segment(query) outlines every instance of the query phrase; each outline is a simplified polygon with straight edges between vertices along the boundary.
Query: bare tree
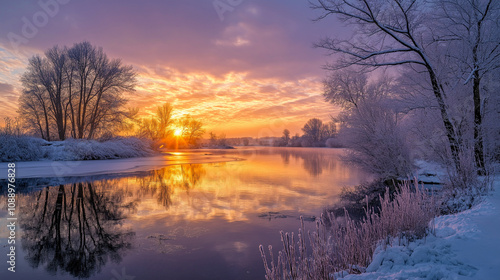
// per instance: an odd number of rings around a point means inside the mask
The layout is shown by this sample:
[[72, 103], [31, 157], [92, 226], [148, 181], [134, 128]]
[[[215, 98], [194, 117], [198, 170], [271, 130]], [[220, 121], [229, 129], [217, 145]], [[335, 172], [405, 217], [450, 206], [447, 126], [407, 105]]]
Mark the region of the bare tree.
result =
[[339, 117], [341, 124], [339, 135], [340, 140], [344, 146], [351, 149], [345, 159], [349, 162], [354, 163], [366, 171], [376, 174], [384, 179], [391, 179], [399, 177], [404, 177], [410, 174], [412, 169], [411, 153], [404, 133], [405, 129], [400, 122], [404, 116], [398, 112], [393, 104], [391, 86], [391, 81], [384, 77], [369, 83], [365, 74], [353, 75], [351, 71], [340, 70], [326, 84], [325, 96], [328, 101], [341, 106], [344, 110]]
[[[123, 117], [124, 113], [121, 109], [126, 101], [120, 94], [125, 91], [133, 91], [135, 84], [135, 73], [131, 66], [123, 66], [120, 60], [109, 60], [101, 48], [97, 48], [86, 42], [76, 44], [70, 49], [56, 46], [46, 51], [43, 57], [36, 55], [29, 59], [27, 70], [23, 75], [21, 81], [23, 85], [23, 96], [20, 107], [28, 110], [22, 113], [26, 119], [35, 120], [34, 124], [40, 130], [42, 118], [45, 125], [45, 139], [50, 140], [50, 128], [53, 124], [57, 131], [57, 136], [61, 141], [67, 137], [67, 128], [70, 124], [70, 136], [76, 138], [94, 138], [97, 132], [110, 124], [119, 122]], [[39, 102], [39, 106], [34, 106], [33, 101]], [[29, 117], [30, 111], [33, 116]]]
[[205, 132], [203, 128], [203, 123], [200, 121], [192, 118], [192, 117], [188, 115], [183, 117], [179, 120], [179, 125], [181, 128], [182, 132], [182, 136], [184, 139], [187, 145], [191, 147], [197, 145], [197, 141], [202, 137]]
[[288, 144], [290, 140], [290, 131], [288, 129], [284, 129], [283, 132], [282, 140], [283, 140], [285, 146], [288, 145]]
[[217, 144], [218, 138], [216, 134], [216, 133], [213, 132], [209, 132], [209, 138], [210, 146], [216, 146]]
[[448, 54], [458, 65], [456, 73], [458, 80], [466, 84], [472, 84], [473, 111], [474, 117], [474, 152], [476, 165], [480, 174], [485, 174], [484, 148], [482, 128], [483, 120], [483, 108], [484, 97], [482, 92], [484, 87], [484, 77], [491, 71], [500, 67], [500, 2], [491, 0], [448, 0], [446, 1], [436, 1], [437, 21], [441, 23], [436, 27], [440, 28], [436, 32], [436, 40], [440, 42], [447, 42], [449, 46], [455, 52]]
[[33, 87], [31, 91], [24, 91], [21, 95], [19, 99], [20, 103], [20, 107], [18, 111], [20, 116], [23, 121], [25, 127], [30, 131], [35, 134], [39, 134], [41, 138], [50, 141], [51, 140], [50, 133], [50, 129], [49, 116], [46, 92], [38, 87]]
[[322, 137], [323, 123], [320, 119], [315, 118], [308, 120], [308, 121], [301, 130], [304, 132], [304, 136], [312, 141], [312, 144], [316, 143], [320, 141]]
[[140, 122], [139, 134], [144, 137], [148, 138], [154, 141], [162, 141], [172, 134], [172, 126], [174, 122], [172, 115], [173, 108], [170, 103], [166, 103], [162, 106], [157, 107], [155, 115], [150, 118], [143, 119], [141, 123]]
[[[21, 79], [25, 94], [31, 94], [38, 99], [45, 98], [49, 104], [45, 105], [45, 100], [42, 104], [45, 115], [49, 115], [56, 126], [59, 139], [64, 140], [65, 138], [66, 121], [65, 98], [63, 90], [65, 86], [63, 78], [63, 70], [69, 62], [64, 50], [56, 46], [45, 52], [44, 58], [36, 55], [29, 59], [27, 70], [23, 75]], [[46, 120], [50, 119], [47, 116]], [[48, 127], [46, 129], [48, 134]]]
[[335, 70], [354, 65], [370, 67], [381, 67], [403, 65], [411, 66], [417, 71], [426, 72], [432, 91], [440, 113], [454, 164], [456, 168], [460, 170], [460, 148], [461, 144], [451, 119], [445, 99], [445, 93], [436, 69], [426, 49], [429, 40], [426, 27], [422, 25], [425, 3], [414, 0], [383, 0], [379, 1], [365, 0], [358, 1], [346, 0], [315, 0], [310, 2], [313, 9], [320, 10], [322, 13], [318, 21], [331, 15], [336, 15], [342, 20], [359, 27], [355, 32], [355, 36], [347, 40], [342, 40], [327, 38], [320, 41], [316, 46], [327, 50], [334, 54], [341, 54], [341, 59], [337, 63], [327, 65], [326, 69]]
[[76, 125], [76, 134], [77, 138], [92, 138], [96, 130], [103, 121], [114, 115], [111, 109], [121, 107], [126, 101], [120, 97], [120, 93], [124, 91], [133, 91], [135, 84], [135, 73], [131, 66], [123, 66], [120, 60], [109, 60], [103, 50], [92, 45], [88, 42], [82, 42], [75, 45], [68, 50], [68, 55], [72, 62], [74, 68], [66, 72], [71, 74], [72, 90], [77, 92], [70, 92], [70, 96], [76, 95], [76, 99], [71, 107], [73, 108], [72, 115]]

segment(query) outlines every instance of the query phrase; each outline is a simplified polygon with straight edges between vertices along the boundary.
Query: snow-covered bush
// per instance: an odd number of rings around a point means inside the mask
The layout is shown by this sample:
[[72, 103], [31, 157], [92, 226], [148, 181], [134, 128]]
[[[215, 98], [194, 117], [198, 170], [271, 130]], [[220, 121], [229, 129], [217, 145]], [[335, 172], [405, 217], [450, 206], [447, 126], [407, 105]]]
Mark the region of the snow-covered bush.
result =
[[400, 108], [393, 82], [390, 78], [384, 76], [370, 82], [367, 75], [359, 71], [344, 70], [333, 73], [331, 77], [325, 81], [325, 90], [324, 95], [326, 100], [339, 106], [344, 109], [337, 118], [341, 125], [338, 135], [341, 145], [350, 149], [350, 153], [344, 158], [349, 162], [353, 163], [370, 173], [376, 174], [382, 179], [401, 177], [406, 178], [412, 172], [412, 156], [407, 139], [412, 139], [407, 136], [408, 128], [403, 125], [402, 121], [405, 114]]
[[153, 154], [150, 141], [133, 137], [123, 138], [114, 138], [110, 140], [101, 142], [93, 140], [79, 140], [71, 139], [64, 141], [49, 142], [42, 139], [24, 136], [0, 135], [0, 161], [26, 161], [49, 160], [61, 161], [68, 160], [87, 160], [110, 159], [127, 158], [148, 156]]
[[411, 173], [413, 169], [410, 149], [406, 139], [405, 128], [401, 126], [401, 120], [396, 112], [388, 108], [383, 102], [366, 100], [361, 103], [350, 114], [342, 116], [344, 124], [339, 133], [339, 138], [342, 144], [350, 150], [344, 160], [355, 164], [370, 173], [378, 175], [381, 179], [396, 178], [407, 178]]
[[48, 142], [42, 139], [25, 136], [0, 135], [0, 161], [4, 162], [13, 161], [29, 161], [38, 160], [44, 157], [44, 153], [40, 147]]
[[129, 138], [115, 138], [108, 141], [100, 142], [92, 140], [78, 140], [72, 139], [65, 141], [64, 149], [68, 156], [72, 160], [92, 160], [111, 159], [126, 158], [147, 156], [153, 153], [150, 147], [150, 143], [141, 139], [131, 137]]
[[402, 185], [400, 191], [395, 194], [394, 199], [390, 200], [388, 192], [383, 197], [379, 215], [372, 210], [368, 210], [364, 219], [360, 222], [354, 221], [347, 215], [341, 218], [336, 218], [331, 215], [317, 222], [315, 231], [308, 234], [311, 248], [307, 249], [306, 235], [303, 222], [296, 241], [293, 233], [287, 233], [281, 232], [281, 238], [284, 248], [280, 251], [276, 262], [272, 252], [273, 247], [269, 246], [271, 262], [267, 261], [266, 252], [261, 244], [260, 249], [266, 272], [266, 279], [335, 279], [335, 274], [342, 271], [346, 271], [350, 273], [363, 272], [370, 263], [374, 252], [381, 241], [385, 245], [392, 245], [392, 241], [400, 243], [423, 236], [427, 231], [429, 223], [434, 217], [436, 213], [436, 205], [432, 196], [421, 190], [416, 180], [413, 187], [409, 181]]

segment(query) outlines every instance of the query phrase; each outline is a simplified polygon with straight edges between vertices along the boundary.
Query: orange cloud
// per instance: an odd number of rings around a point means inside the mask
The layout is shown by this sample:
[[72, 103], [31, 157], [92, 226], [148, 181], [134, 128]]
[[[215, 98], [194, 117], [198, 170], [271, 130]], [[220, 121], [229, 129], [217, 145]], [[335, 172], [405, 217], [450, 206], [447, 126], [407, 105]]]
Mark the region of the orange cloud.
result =
[[314, 77], [293, 81], [276, 78], [261, 79], [248, 77], [248, 73], [229, 73], [220, 77], [201, 72], [184, 73], [171, 68], [157, 66], [153, 68], [140, 65], [137, 92], [128, 96], [134, 106], [140, 106], [144, 113], [152, 113], [155, 107], [165, 102], [171, 102], [174, 106], [177, 115], [189, 114], [204, 121], [207, 131], [213, 131], [217, 133], [226, 133], [227, 137], [246, 136], [280, 136], [284, 128], [288, 128], [293, 132], [300, 132], [300, 128], [310, 118], [317, 117], [327, 121], [330, 115], [336, 115], [337, 111], [333, 106], [324, 102], [321, 95], [322, 85], [319, 79]]

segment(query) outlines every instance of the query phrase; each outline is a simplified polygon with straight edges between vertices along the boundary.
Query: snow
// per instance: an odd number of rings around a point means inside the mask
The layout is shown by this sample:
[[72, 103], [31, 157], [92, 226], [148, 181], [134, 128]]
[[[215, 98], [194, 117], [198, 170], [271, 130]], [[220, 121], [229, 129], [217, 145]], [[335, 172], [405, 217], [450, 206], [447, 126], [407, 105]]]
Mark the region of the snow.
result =
[[428, 161], [420, 160], [415, 160], [415, 164], [417, 172], [416, 173], [417, 177], [420, 182], [431, 184], [439, 184], [445, 181], [448, 174], [446, 170], [442, 166], [442, 165], [437, 163]]
[[377, 248], [372, 262], [364, 274], [354, 275], [347, 275], [342, 279], [363, 279], [367, 280], [374, 279], [500, 279], [500, 176], [496, 176], [494, 183], [495, 190], [480, 203], [471, 209], [456, 214], [437, 217], [434, 221], [435, 234], [430, 234], [424, 239], [409, 242], [406, 246], [397, 246], [387, 247], [384, 251], [382, 247]]
[[[155, 156], [120, 159], [102, 160], [68, 161], [40, 161], [16, 162], [16, 178], [41, 178], [64, 177], [91, 176], [109, 174], [122, 174], [159, 169], [166, 166], [180, 164], [196, 164], [239, 160], [239, 158], [222, 155], [201, 153], [197, 152], [168, 152]], [[7, 173], [7, 162], [0, 165], [0, 179], [6, 179]]]
[[42, 139], [25, 136], [20, 136], [0, 135], [0, 161], [6, 162], [25, 161], [48, 160], [58, 161], [71, 160], [86, 160], [109, 159], [138, 157], [152, 155], [153, 153], [147, 140], [130, 137], [126, 138], [122, 137], [115, 138], [105, 141], [68, 139], [64, 141], [57, 141], [49, 142]]

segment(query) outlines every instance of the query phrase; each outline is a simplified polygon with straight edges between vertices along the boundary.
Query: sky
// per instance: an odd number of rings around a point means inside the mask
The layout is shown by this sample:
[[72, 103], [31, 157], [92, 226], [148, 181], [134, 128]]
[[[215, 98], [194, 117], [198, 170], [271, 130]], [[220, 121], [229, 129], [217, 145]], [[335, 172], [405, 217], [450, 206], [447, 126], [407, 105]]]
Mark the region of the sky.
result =
[[151, 0], [147, 1], [131, 0], [40, 0], [16, 1], [0, 0], [0, 118], [16, 116], [18, 96], [22, 88], [19, 80], [29, 57], [43, 52], [54, 45], [71, 46], [75, 43], [85, 41], [101, 47], [110, 58], [120, 58], [124, 64], [133, 66], [138, 74], [138, 84], [135, 91], [126, 94], [130, 107], [138, 107], [143, 115], [153, 112], [155, 107], [171, 101], [177, 116], [188, 114], [203, 121], [206, 130], [232, 137], [249, 136], [253, 137], [280, 136], [284, 128], [288, 128], [293, 134], [298, 133], [307, 120], [315, 117], [327, 121], [340, 110], [324, 101], [322, 94], [322, 81], [328, 74], [321, 66], [332, 59], [321, 49], [313, 48], [313, 43], [324, 37], [342, 33], [347, 29], [332, 18], [319, 21], [313, 21], [319, 14], [309, 8], [308, 0]]

